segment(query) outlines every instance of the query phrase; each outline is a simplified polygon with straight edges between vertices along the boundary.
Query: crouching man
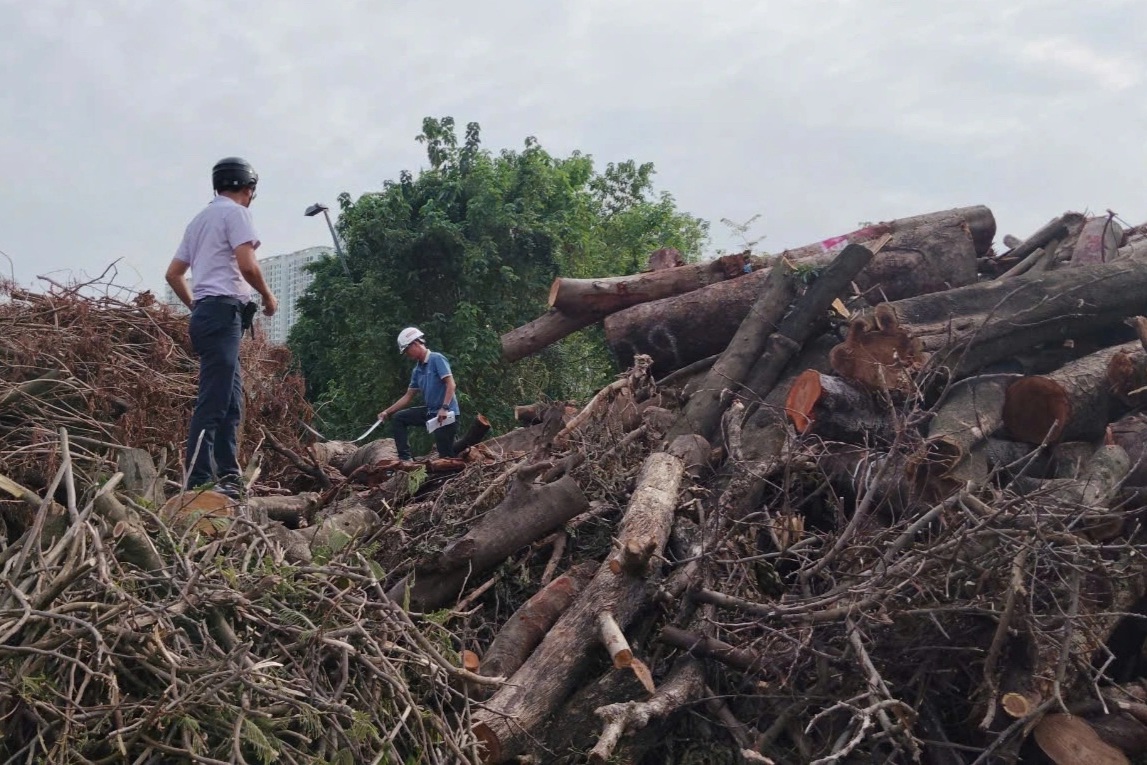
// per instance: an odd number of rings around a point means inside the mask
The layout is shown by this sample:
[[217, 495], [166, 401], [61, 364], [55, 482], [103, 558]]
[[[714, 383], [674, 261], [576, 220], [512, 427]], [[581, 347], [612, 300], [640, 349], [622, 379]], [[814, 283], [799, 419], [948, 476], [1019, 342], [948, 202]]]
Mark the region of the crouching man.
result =
[[[439, 456], [446, 458], [455, 456], [454, 439], [458, 426], [457, 420], [460, 410], [457, 401], [455, 381], [448, 361], [441, 353], [431, 351], [425, 343], [425, 334], [415, 327], [407, 327], [400, 332], [397, 339], [399, 352], [416, 362], [407, 391], [396, 402], [379, 413], [378, 417], [383, 423], [389, 418], [394, 419], [393, 434], [399, 459], [409, 462], [412, 458], [409, 445], [408, 429], [415, 426], [427, 428], [431, 419], [435, 420], [433, 434]], [[421, 394], [424, 406], [408, 407], [417, 394]]]

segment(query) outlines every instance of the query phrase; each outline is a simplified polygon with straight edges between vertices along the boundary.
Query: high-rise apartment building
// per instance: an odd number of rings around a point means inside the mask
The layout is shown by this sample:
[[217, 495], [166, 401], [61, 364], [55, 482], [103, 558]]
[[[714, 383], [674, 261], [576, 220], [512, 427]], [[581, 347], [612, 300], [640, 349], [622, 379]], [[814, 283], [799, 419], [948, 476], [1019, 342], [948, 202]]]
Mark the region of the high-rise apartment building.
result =
[[[266, 334], [269, 341], [278, 344], [286, 343], [289, 331], [297, 319], [297, 302], [313, 279], [313, 275], [306, 271], [306, 265], [322, 258], [334, 255], [334, 250], [327, 246], [316, 246], [295, 252], [271, 256], [259, 260], [259, 265], [268, 286], [278, 299], [278, 309], [274, 317], [265, 317], [261, 313], [257, 315], [257, 324]], [[169, 286], [165, 286], [165, 303], [182, 307]]]
[[298, 316], [296, 308], [297, 302], [313, 280], [313, 275], [304, 268], [317, 260], [334, 255], [333, 248], [325, 246], [316, 246], [295, 252], [267, 257], [258, 262], [268, 286], [278, 301], [278, 310], [274, 316], [268, 317], [258, 314], [258, 324], [265, 331], [270, 342], [278, 344], [286, 343], [288, 335]]

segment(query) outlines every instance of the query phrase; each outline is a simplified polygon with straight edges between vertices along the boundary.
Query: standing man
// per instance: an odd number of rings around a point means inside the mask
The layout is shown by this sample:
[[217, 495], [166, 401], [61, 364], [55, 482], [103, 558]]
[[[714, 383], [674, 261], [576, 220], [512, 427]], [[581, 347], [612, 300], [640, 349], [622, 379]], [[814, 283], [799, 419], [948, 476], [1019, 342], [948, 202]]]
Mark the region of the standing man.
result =
[[[424, 342], [424, 333], [415, 327], [407, 327], [400, 332], [397, 339], [399, 352], [416, 362], [407, 391], [401, 398], [377, 416], [383, 422], [392, 415], [394, 420], [394, 437], [399, 459], [406, 461], [411, 460], [407, 429], [413, 426], [426, 427], [432, 417], [438, 422], [433, 434], [439, 456], [446, 458], [455, 456], [454, 437], [458, 427], [457, 418], [460, 412], [456, 395], [456, 386], [449, 363], [441, 353], [431, 351]], [[405, 408], [419, 392], [425, 405]]]
[[[264, 280], [254, 254], [260, 243], [249, 208], [255, 197], [258, 176], [251, 164], [236, 156], [217, 161], [211, 174], [216, 197], [188, 224], [181, 243], [166, 272], [166, 280], [180, 300], [191, 310], [189, 329], [192, 346], [200, 361], [198, 394], [186, 445], [187, 490], [214, 482], [215, 490], [237, 499], [242, 488], [237, 453], [237, 430], [241, 415], [242, 391], [239, 357], [244, 308], [251, 300], [251, 287], [263, 298], [263, 314], [273, 316], [278, 302]], [[193, 275], [194, 293], [190, 292], [185, 276], [190, 269]], [[254, 315], [248, 308], [248, 319]]]

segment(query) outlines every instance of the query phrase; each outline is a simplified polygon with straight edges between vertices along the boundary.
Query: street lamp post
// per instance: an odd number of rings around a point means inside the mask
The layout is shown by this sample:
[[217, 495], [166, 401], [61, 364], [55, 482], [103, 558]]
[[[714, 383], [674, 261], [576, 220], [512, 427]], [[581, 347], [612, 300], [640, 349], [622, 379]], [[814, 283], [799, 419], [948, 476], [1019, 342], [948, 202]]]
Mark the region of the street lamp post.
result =
[[314, 203], [305, 210], [305, 216], [309, 217], [313, 217], [321, 212], [326, 220], [336, 251], [341, 263], [345, 275], [351, 276], [342, 247], [329, 215], [327, 206], [320, 203]]

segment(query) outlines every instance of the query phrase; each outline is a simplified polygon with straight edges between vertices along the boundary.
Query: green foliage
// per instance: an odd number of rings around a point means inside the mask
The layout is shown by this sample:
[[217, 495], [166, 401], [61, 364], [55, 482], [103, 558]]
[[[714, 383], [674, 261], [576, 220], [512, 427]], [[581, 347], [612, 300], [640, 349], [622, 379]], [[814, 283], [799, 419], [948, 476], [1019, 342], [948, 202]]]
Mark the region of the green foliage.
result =
[[[395, 336], [403, 326], [416, 325], [426, 333], [429, 346], [446, 354], [453, 369], [464, 414], [485, 413], [500, 429], [510, 426], [513, 405], [541, 399], [583, 398], [601, 386], [614, 371], [599, 331], [585, 331], [509, 368], [500, 359], [500, 335], [543, 314], [550, 284], [556, 276], [585, 277], [635, 273], [652, 249], [674, 247], [695, 261], [707, 238], [707, 224], [678, 210], [671, 195], [652, 190], [653, 165], [624, 161], [595, 172], [593, 159], [576, 151], [564, 159], [548, 154], [532, 136], [520, 151], [492, 152], [481, 147], [479, 125], [469, 123], [460, 141], [452, 118], [425, 119], [417, 140], [425, 145], [429, 166], [415, 176], [408, 172], [355, 200], [341, 194], [339, 229], [346, 242], [350, 279], [332, 259], [314, 264], [315, 281], [299, 304], [300, 316], [289, 342], [306, 376], [309, 392], [329, 433], [349, 436], [404, 393], [412, 363], [396, 353]], [[430, 445], [424, 433], [414, 449]]]

